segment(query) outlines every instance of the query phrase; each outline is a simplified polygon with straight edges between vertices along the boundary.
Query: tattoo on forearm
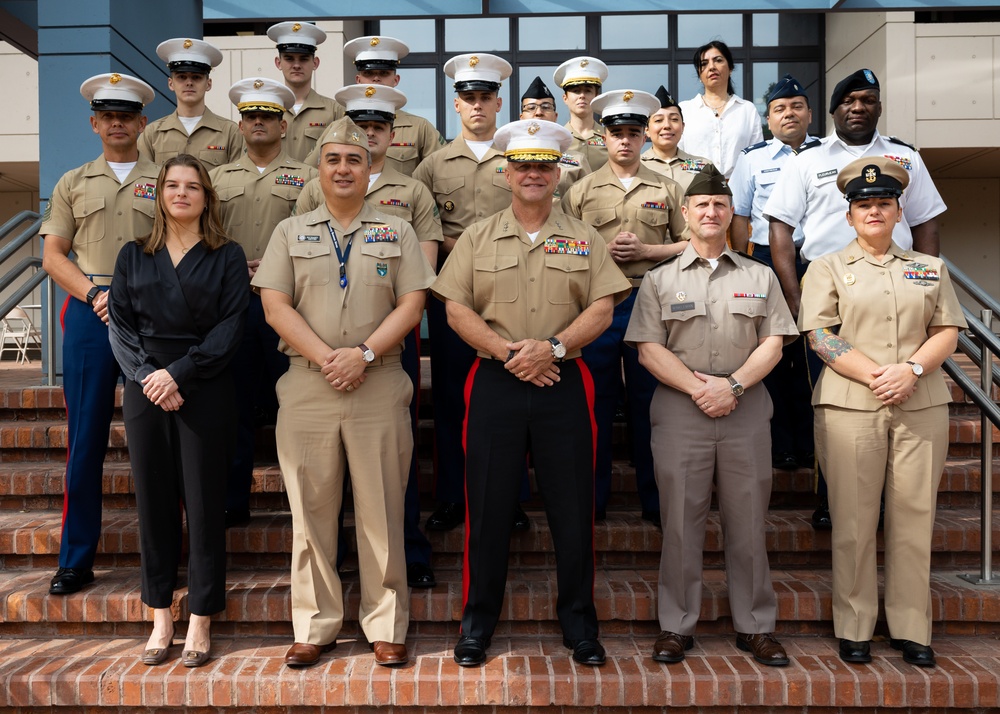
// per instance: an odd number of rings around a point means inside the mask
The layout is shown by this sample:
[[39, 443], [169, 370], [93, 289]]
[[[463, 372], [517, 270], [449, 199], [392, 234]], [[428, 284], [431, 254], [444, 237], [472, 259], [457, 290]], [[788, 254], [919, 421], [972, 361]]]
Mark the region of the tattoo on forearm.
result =
[[853, 346], [834, 333], [828, 328], [822, 328], [808, 332], [809, 344], [825, 364], [832, 364], [839, 357], [852, 350]]

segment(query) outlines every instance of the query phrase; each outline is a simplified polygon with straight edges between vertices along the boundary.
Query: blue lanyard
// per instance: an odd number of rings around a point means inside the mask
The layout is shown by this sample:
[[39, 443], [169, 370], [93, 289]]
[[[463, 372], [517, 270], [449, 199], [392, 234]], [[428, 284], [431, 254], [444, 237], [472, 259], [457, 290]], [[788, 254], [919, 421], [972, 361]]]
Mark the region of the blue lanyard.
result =
[[336, 233], [328, 220], [327, 224], [339, 263], [339, 283], [342, 288], [346, 288], [348, 284], [348, 280], [346, 274], [346, 263], [349, 257], [353, 241], [353, 232], [349, 235], [346, 250], [342, 253], [340, 245]]

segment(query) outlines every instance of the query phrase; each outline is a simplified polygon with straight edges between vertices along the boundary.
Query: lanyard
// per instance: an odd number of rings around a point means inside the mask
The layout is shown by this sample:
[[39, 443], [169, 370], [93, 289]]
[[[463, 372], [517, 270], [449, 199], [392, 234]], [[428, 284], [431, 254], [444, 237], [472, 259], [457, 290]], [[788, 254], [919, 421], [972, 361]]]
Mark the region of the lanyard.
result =
[[349, 235], [346, 250], [342, 253], [339, 241], [335, 232], [328, 220], [327, 224], [339, 263], [339, 283], [342, 288], [346, 288], [348, 284], [348, 280], [346, 274], [346, 263], [350, 254], [353, 241], [353, 232]]

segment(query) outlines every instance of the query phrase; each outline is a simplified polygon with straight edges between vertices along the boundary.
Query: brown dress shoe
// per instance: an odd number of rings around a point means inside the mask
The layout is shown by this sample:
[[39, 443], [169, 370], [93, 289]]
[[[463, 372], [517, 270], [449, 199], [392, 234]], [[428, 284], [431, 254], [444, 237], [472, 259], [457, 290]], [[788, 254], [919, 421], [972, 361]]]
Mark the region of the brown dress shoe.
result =
[[325, 645], [317, 645], [305, 643], [295, 643], [289, 648], [284, 657], [284, 662], [287, 666], [294, 667], [306, 667], [314, 665], [318, 662], [322, 653], [332, 650], [337, 646], [335, 641]]
[[377, 641], [371, 644], [375, 655], [376, 663], [383, 666], [393, 666], [405, 664], [408, 660], [408, 654], [405, 644], [399, 644], [382, 641]]
[[692, 649], [694, 641], [692, 636], [685, 636], [675, 633], [667, 631], [662, 631], [654, 644], [653, 653], [654, 661], [669, 663], [677, 663], [683, 661], [685, 651]]
[[782, 645], [769, 633], [749, 634], [737, 633], [736, 642], [738, 649], [751, 653], [756, 661], [762, 664], [770, 666], [784, 666], [789, 664], [789, 659]]

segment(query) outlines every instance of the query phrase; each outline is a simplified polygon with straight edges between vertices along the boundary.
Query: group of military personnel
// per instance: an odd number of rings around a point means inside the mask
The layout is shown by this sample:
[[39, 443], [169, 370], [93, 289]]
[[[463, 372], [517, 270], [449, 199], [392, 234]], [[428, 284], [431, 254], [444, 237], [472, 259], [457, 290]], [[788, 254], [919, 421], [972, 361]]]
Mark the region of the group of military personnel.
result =
[[[520, 119], [498, 129], [499, 89], [513, 68], [487, 52], [457, 55], [442, 68], [453, 83], [461, 133], [448, 144], [426, 119], [406, 113], [397, 68], [409, 49], [393, 37], [361, 37], [344, 45], [358, 82], [324, 98], [311, 87], [325, 33], [307, 22], [280, 22], [269, 29], [283, 81], [248, 76], [228, 91], [241, 116], [238, 124], [212, 114], [204, 100], [222, 52], [200, 39], [171, 39], [156, 48], [169, 70], [177, 111], [147, 125], [143, 110], [155, 94], [142, 80], [116, 73], [92, 77], [82, 85], [103, 155], [61, 178], [45, 211], [44, 267], [67, 293], [64, 370], [70, 434], [60, 562], [49, 592], [71, 594], [91, 582], [101, 520], [101, 474], [119, 371], [107, 342], [106, 292], [118, 248], [151, 229], [158, 163], [185, 152], [209, 167], [228, 236], [243, 247], [253, 290], [240, 351], [231, 364], [240, 404], [237, 454], [227, 479], [226, 526], [249, 522], [255, 426], [276, 416], [278, 457], [293, 516], [292, 615], [295, 642], [284, 658], [289, 666], [310, 666], [335, 645], [345, 614], [336, 558], [343, 539], [337, 524], [348, 473], [353, 493], [362, 594], [359, 621], [380, 665], [407, 662], [408, 587], [434, 587], [430, 544], [421, 529], [414, 442], [419, 373], [419, 326], [426, 300], [434, 390], [436, 494], [439, 502], [425, 528], [444, 531], [465, 523], [464, 604], [455, 660], [465, 667], [483, 663], [503, 602], [510, 532], [531, 527], [520, 503], [528, 496], [528, 463], [545, 506], [557, 557], [559, 617], [566, 645], [580, 664], [604, 664], [593, 597], [593, 522], [605, 519], [610, 496], [612, 423], [625, 403], [643, 518], [664, 530], [655, 660], [677, 663], [691, 646], [701, 604], [701, 549], [713, 482], [723, 511], [730, 592], [739, 646], [765, 665], [785, 665], [789, 658], [774, 637], [775, 607], [763, 537], [773, 455], [766, 425], [771, 402], [759, 384], [792, 338], [803, 264], [850, 241], [836, 184], [838, 169], [860, 155], [889, 155], [912, 174], [905, 215], [917, 249], [937, 253], [935, 216], [944, 209], [915, 149], [878, 135], [879, 84], [868, 69], [838, 83], [830, 102], [836, 131], [821, 141], [805, 135], [811, 116], [804, 86], [788, 76], [767, 97], [771, 140], [744, 149], [728, 182], [707, 160], [676, 149], [685, 127], [681, 108], [665, 89], [600, 91], [610, 69], [594, 56], [569, 59], [553, 75], [571, 119], [561, 127], [555, 97], [540, 77], [522, 95]], [[793, 395], [775, 411], [808, 408], [808, 395]], [[775, 272], [726, 245], [732, 220], [731, 245], [770, 260]], [[806, 455], [812, 445], [793, 441], [778, 454]]]

